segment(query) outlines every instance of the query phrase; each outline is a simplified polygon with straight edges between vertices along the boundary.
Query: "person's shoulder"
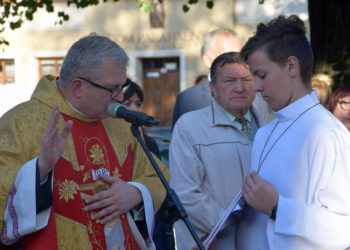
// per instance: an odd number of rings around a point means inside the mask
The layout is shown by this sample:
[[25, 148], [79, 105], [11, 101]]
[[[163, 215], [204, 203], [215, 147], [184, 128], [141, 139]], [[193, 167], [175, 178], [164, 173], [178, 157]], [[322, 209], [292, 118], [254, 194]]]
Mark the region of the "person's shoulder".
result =
[[329, 111], [326, 108], [322, 107], [318, 109], [315, 109], [313, 113], [313, 117], [307, 121], [309, 129], [307, 136], [308, 138], [312, 138], [312, 140], [320, 141], [324, 144], [327, 144], [329, 147], [329, 141], [336, 141], [339, 145], [343, 145], [345, 147], [350, 148], [350, 134], [348, 130], [343, 123], [339, 120]]
[[117, 118], [109, 117], [105, 119], [103, 119], [103, 123], [106, 128], [112, 130], [112, 131], [117, 129], [118, 133], [123, 134], [127, 132], [130, 132], [131, 123], [126, 122], [124, 119], [120, 118]]
[[337, 120], [337, 119], [330, 111], [320, 104], [313, 109], [309, 111], [311, 113], [308, 115], [308, 119], [316, 125], [321, 128], [323, 127], [334, 126], [334, 125]]
[[305, 141], [315, 142], [322, 141], [327, 141], [330, 137], [338, 141], [343, 139], [348, 138], [350, 143], [350, 133], [340, 121], [328, 110], [320, 104], [306, 113], [301, 120], [303, 121], [298, 127], [303, 135]]
[[187, 89], [183, 91], [177, 96], [174, 109], [173, 116], [173, 126], [174, 126], [178, 119], [180, 117], [184, 114], [190, 111], [196, 110], [204, 107], [208, 105], [210, 101], [211, 97], [209, 86], [210, 85], [206, 86], [204, 84], [202, 85], [196, 85]]
[[203, 91], [206, 91], [209, 87], [209, 83], [208, 79], [204, 79], [204, 80], [199, 83], [199, 84], [192, 86], [187, 89], [183, 91], [179, 94], [180, 96], [193, 97], [193, 94], [199, 93]]
[[38, 138], [45, 128], [46, 127], [51, 110], [51, 108], [35, 100], [31, 100], [26, 102], [19, 104], [4, 114], [0, 119], [0, 133], [7, 131], [11, 131], [11, 133], [16, 133], [18, 137], [24, 140], [29, 140], [34, 138]]
[[120, 118], [113, 118], [109, 117], [105, 119], [103, 119], [103, 124], [105, 129], [109, 136], [112, 143], [117, 143], [118, 145], [122, 145], [124, 146], [130, 144], [130, 143], [134, 145], [136, 143], [136, 139], [132, 133], [131, 130], [131, 124]]
[[[312, 113], [313, 115], [314, 124], [315, 128], [316, 126], [321, 130], [327, 130], [335, 128], [338, 129], [343, 130], [341, 129], [345, 128], [340, 120], [335, 117], [330, 111], [320, 104]], [[348, 135], [348, 130], [344, 129], [347, 133]]]
[[37, 115], [38, 115], [42, 114], [43, 106], [41, 103], [35, 100], [29, 100], [18, 104], [3, 114], [4, 115], [0, 118], [2, 122], [11, 121], [21, 120], [29, 118], [31, 119]]
[[197, 125], [205, 121], [207, 118], [210, 111], [210, 107], [208, 106], [203, 108], [191, 111], [188, 112], [184, 114], [178, 119], [177, 123], [179, 123], [179, 126], [186, 127], [197, 127]]

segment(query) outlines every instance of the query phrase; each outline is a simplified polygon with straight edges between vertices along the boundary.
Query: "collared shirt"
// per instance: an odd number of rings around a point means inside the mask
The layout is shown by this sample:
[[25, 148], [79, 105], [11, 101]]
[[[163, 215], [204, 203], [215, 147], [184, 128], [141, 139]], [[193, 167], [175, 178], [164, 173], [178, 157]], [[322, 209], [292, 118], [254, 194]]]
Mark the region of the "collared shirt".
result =
[[[225, 112], [228, 117], [232, 123], [234, 127], [241, 131], [242, 131], [242, 124], [235, 119], [238, 117], [236, 117], [227, 111], [225, 109]], [[248, 121], [248, 125], [251, 129], [252, 127], [252, 120], [253, 120], [251, 112], [248, 110], [244, 115], [243, 117]], [[222, 108], [221, 105], [220, 107]]]
[[[252, 132], [251, 133], [247, 133], [247, 131], [243, 131], [243, 132], [247, 134], [250, 139], [253, 140], [256, 132], [257, 132], [258, 126], [257, 122], [254, 116], [250, 110], [248, 108], [248, 110], [244, 115], [243, 117], [248, 121], [248, 125]], [[239, 121], [237, 121], [236, 117], [223, 108], [219, 105], [218, 105], [225, 113], [232, 123], [232, 124], [237, 130], [242, 131], [242, 125]]]

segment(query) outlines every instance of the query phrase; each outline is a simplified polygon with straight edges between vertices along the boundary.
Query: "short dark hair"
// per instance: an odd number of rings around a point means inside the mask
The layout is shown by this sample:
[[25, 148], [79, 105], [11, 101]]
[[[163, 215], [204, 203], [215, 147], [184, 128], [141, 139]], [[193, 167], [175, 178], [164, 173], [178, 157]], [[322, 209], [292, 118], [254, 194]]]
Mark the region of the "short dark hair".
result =
[[257, 26], [257, 30], [254, 36], [250, 38], [241, 50], [241, 56], [245, 62], [251, 54], [259, 50], [263, 50], [267, 55], [271, 61], [275, 62], [282, 66], [284, 66], [289, 56], [294, 56], [298, 59], [300, 67], [300, 75], [301, 79], [305, 85], [309, 85], [311, 79], [313, 67], [313, 62], [314, 58], [311, 46], [306, 37], [306, 30], [303, 22], [297, 15], [292, 15], [287, 18], [283, 16], [279, 16], [268, 23], [267, 24], [261, 23]]
[[140, 99], [140, 100], [142, 103], [144, 99], [143, 92], [140, 86], [136, 83], [131, 80], [132, 79], [127, 78], [127, 80], [124, 86], [125, 87], [127, 87], [126, 91], [124, 92], [123, 103], [128, 100], [136, 93]]
[[234, 63], [243, 64], [243, 62], [238, 52], [226, 52], [216, 57], [212, 64], [210, 69], [210, 73], [211, 83], [215, 83], [217, 79], [217, 74], [220, 68], [221, 69], [225, 64]]
[[337, 101], [341, 98], [346, 97], [344, 96], [350, 95], [350, 82], [349, 84], [345, 84], [342, 86], [337, 88], [331, 95], [329, 99], [328, 106], [329, 110], [333, 113], [337, 104]]

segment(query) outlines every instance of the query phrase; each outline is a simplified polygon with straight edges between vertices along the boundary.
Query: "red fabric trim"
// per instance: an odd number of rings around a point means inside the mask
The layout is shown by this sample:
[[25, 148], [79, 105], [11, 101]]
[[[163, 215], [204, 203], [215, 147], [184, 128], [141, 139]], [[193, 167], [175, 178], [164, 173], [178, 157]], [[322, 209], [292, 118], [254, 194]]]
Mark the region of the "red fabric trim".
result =
[[51, 209], [50, 215], [49, 217], [48, 226], [34, 233], [28, 235], [24, 237], [24, 245], [26, 250], [34, 250], [45, 249], [56, 250], [58, 249], [56, 228], [55, 223], [53, 209]]
[[[54, 209], [55, 213], [80, 223], [88, 228], [92, 228], [91, 232], [89, 231], [90, 242], [94, 250], [101, 249], [106, 249], [106, 245], [103, 225], [90, 220], [91, 214], [83, 211], [84, 203], [80, 196], [80, 192], [74, 189], [70, 189], [70, 185], [76, 185], [88, 187], [83, 193], [92, 194], [96, 192], [96, 183], [92, 178], [92, 170], [96, 171], [102, 168], [107, 169], [111, 175], [118, 175], [123, 181], [130, 181], [132, 177], [133, 153], [131, 144], [127, 145], [127, 157], [121, 165], [111, 143], [102, 121], [90, 123], [86, 123], [71, 117], [62, 114], [65, 120], [73, 120], [72, 135], [76, 155], [79, 166], [74, 166], [75, 168], [82, 167], [80, 170], [74, 169], [72, 163], [62, 158], [59, 160], [54, 169], [53, 195], [54, 197]], [[25, 249], [50, 249], [54, 250], [58, 249], [56, 227], [52, 210], [51, 212], [49, 222], [47, 227], [35, 233], [25, 237]], [[121, 220], [125, 238], [124, 245], [127, 250], [138, 250], [139, 248], [132, 234], [125, 215], [122, 215]]]

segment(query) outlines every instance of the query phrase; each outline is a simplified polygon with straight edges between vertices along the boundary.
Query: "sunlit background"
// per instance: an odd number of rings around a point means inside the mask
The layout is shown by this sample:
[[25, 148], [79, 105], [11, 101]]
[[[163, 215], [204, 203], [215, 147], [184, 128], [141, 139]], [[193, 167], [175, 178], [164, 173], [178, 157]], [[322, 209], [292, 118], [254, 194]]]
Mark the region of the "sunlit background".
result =
[[82, 36], [95, 32], [109, 37], [125, 48], [130, 57], [129, 76], [143, 87], [145, 92], [145, 102], [144, 111], [152, 115], [161, 121], [161, 126], [170, 126], [172, 111], [177, 93], [193, 85], [196, 77], [201, 74], [207, 74], [207, 70], [202, 63], [200, 56], [200, 48], [204, 34], [218, 27], [227, 27], [235, 29], [239, 34], [243, 41], [249, 37], [258, 22], [268, 20], [280, 14], [298, 14], [303, 20], [307, 21], [307, 0], [266, 0], [262, 6], [258, 0], [216, 0], [213, 9], [209, 10], [202, 1], [192, 6], [187, 14], [182, 11], [183, 0], [165, 0], [154, 14], [140, 12], [137, 1], [124, 0], [114, 3], [102, 3], [96, 6], [83, 9], [68, 8], [64, 0], [55, 0], [55, 11], [63, 10], [70, 15], [70, 20], [62, 25], [55, 25], [58, 16], [41, 11], [35, 15], [35, 19], [31, 22], [25, 22], [22, 28], [14, 31], [7, 29], [3, 35], [10, 42], [10, 46], [3, 46], [0, 55], [0, 116], [13, 106], [30, 98], [32, 92], [41, 76], [45, 74], [58, 74], [64, 56], [70, 45]]

